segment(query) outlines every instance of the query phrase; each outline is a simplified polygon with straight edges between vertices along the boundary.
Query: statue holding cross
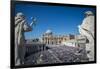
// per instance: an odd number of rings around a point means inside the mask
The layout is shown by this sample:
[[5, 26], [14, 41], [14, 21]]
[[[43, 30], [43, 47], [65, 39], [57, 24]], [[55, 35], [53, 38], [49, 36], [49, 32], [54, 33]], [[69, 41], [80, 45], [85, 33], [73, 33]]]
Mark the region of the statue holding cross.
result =
[[16, 14], [15, 19], [15, 65], [17, 65], [24, 64], [25, 50], [25, 45], [24, 47], [25, 43], [25, 38], [24, 33], [27, 32], [32, 31], [33, 26], [37, 25], [36, 24], [36, 18], [32, 18], [34, 17], [30, 18], [32, 19], [32, 23], [31, 21], [30, 26], [27, 22], [24, 14], [19, 12], [19, 13]]

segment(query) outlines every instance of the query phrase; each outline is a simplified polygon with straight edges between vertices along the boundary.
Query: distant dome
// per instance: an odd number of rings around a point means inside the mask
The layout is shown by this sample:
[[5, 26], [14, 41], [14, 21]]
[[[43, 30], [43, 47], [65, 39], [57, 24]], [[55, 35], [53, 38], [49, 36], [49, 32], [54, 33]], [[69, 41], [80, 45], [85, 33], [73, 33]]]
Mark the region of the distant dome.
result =
[[49, 28], [45, 33], [46, 34], [52, 34], [52, 32]]

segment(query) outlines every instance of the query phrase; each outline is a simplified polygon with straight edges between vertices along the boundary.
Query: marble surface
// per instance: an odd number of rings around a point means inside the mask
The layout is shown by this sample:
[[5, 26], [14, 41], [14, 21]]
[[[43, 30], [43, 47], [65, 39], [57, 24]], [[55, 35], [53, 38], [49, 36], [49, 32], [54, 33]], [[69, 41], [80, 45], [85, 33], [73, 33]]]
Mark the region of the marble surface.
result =
[[89, 40], [89, 43], [86, 43], [86, 49], [88, 58], [89, 56], [89, 61], [94, 61], [94, 16], [92, 12], [90, 11], [86, 11], [88, 12], [85, 12], [86, 17], [84, 19], [81, 25], [78, 26], [79, 30], [79, 33], [84, 36]]

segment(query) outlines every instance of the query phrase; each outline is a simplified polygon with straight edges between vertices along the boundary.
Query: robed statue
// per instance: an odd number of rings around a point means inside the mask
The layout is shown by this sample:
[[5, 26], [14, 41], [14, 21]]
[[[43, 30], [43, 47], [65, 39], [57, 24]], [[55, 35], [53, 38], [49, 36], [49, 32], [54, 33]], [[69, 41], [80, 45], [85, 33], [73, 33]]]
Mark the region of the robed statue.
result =
[[86, 47], [87, 55], [89, 59], [89, 61], [94, 61], [94, 30], [95, 32], [94, 27], [94, 22], [95, 20], [94, 15], [92, 11], [86, 11], [85, 14], [86, 15], [81, 25], [77, 26], [79, 27], [79, 30], [80, 34], [86, 37], [88, 41], [88, 43], [86, 43]]
[[19, 13], [16, 14], [15, 19], [15, 65], [17, 65], [24, 64], [25, 50], [25, 38], [24, 33], [27, 32], [32, 31], [32, 29], [36, 24], [36, 18], [33, 18], [32, 16], [32, 23], [31, 21], [30, 26], [27, 22], [24, 14], [19, 12]]

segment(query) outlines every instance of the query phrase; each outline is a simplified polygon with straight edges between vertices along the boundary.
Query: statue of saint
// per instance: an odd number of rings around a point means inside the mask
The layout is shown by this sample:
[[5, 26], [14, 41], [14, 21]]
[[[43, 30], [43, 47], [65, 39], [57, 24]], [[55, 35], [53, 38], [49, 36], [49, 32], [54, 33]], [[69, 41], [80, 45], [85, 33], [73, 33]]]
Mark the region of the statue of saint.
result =
[[86, 42], [86, 47], [87, 55], [89, 59], [89, 61], [94, 61], [94, 14], [90, 11], [86, 11], [88, 12], [85, 12], [86, 17], [84, 19], [81, 25], [77, 26], [79, 27], [79, 31], [81, 35], [85, 36], [89, 42], [87, 44]]
[[23, 13], [17, 13], [15, 17], [15, 65], [17, 65], [24, 64], [25, 50], [25, 45], [24, 47], [25, 43], [25, 38], [24, 33], [27, 32], [32, 31], [32, 27], [36, 25], [35, 22], [36, 24], [36, 18], [32, 18], [32, 23], [29, 25], [27, 22]]

